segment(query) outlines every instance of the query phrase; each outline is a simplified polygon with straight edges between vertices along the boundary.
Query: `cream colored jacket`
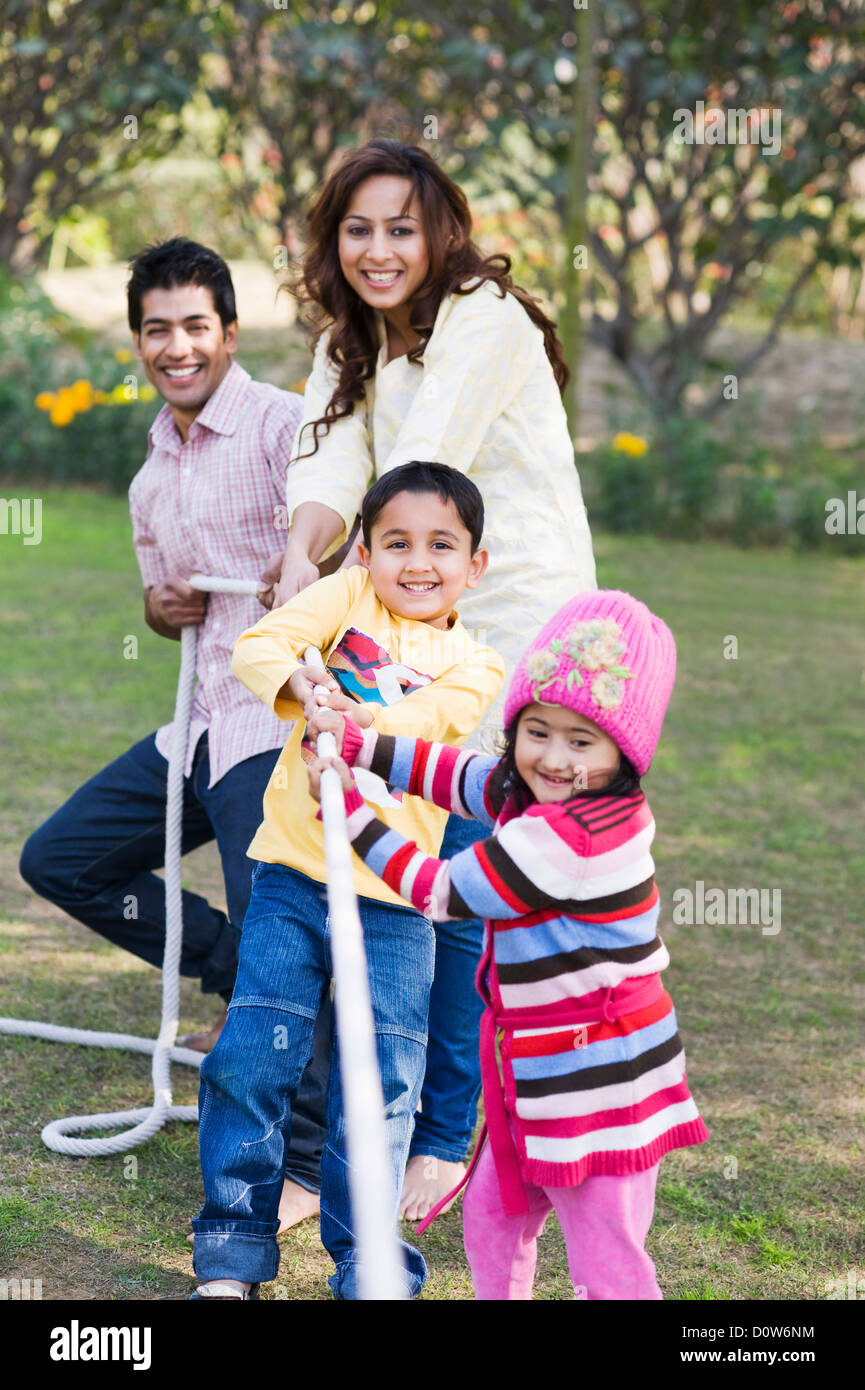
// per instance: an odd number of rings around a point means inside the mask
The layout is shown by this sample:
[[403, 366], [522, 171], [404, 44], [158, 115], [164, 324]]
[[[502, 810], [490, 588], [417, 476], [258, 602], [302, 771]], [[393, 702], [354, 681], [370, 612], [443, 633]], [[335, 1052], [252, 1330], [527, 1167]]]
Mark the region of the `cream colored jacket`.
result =
[[[287, 476], [288, 519], [302, 502], [315, 501], [336, 509], [349, 529], [372, 479], [412, 459], [441, 461], [468, 474], [483, 493], [486, 517], [483, 543], [490, 553], [490, 565], [477, 590], [466, 592], [459, 604], [461, 620], [479, 641], [500, 651], [509, 677], [523, 650], [555, 610], [578, 591], [596, 587], [591, 538], [563, 406], [541, 335], [518, 300], [487, 282], [474, 293], [443, 299], [421, 363], [413, 364], [404, 356], [388, 361], [384, 318], [376, 311], [380, 348], [375, 375], [352, 415], [333, 424], [312, 456], [312, 431], [304, 427], [324, 414], [339, 375], [326, 355], [328, 329], [319, 340], [304, 397], [304, 410]], [[501, 701], [496, 702], [482, 726], [484, 732], [501, 726]], [[474, 737], [468, 746], [488, 746], [488, 740]]]

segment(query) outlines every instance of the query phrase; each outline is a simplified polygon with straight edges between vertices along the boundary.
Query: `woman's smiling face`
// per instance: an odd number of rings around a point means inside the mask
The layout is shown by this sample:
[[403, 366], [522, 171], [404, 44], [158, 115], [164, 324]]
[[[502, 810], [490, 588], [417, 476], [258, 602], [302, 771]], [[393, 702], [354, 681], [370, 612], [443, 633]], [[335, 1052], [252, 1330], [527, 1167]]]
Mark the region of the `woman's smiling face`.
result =
[[341, 268], [346, 279], [364, 302], [385, 312], [408, 305], [427, 276], [429, 259], [417, 195], [412, 193], [410, 180], [396, 176], [378, 175], [367, 179], [355, 189], [339, 228], [338, 250]]

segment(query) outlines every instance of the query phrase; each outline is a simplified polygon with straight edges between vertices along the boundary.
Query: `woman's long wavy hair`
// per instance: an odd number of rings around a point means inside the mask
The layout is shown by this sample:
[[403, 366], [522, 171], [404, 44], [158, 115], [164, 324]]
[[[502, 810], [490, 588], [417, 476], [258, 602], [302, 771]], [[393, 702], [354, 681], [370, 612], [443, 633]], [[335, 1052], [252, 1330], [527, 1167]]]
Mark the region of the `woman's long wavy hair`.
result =
[[[517, 731], [523, 709], [510, 722], [498, 736], [497, 752], [500, 760], [486, 784], [486, 792], [497, 817], [509, 797], [513, 796], [519, 814], [536, 801], [535, 797], [517, 769], [515, 757], [515, 750]], [[624, 797], [635, 796], [641, 792], [640, 778], [630, 760], [621, 751], [619, 768], [610, 782], [602, 788], [585, 788], [575, 792], [569, 800], [581, 800], [613, 796]]]
[[[379, 348], [373, 308], [362, 300], [342, 274], [338, 251], [339, 228], [356, 187], [371, 177], [385, 175], [408, 179], [412, 187], [403, 211], [417, 194], [429, 258], [428, 274], [412, 300], [411, 326], [421, 340], [408, 354], [409, 361], [419, 362], [432, 332], [440, 304], [449, 293], [470, 294], [488, 279], [519, 300], [532, 320], [543, 332], [546, 352], [560, 391], [570, 378], [553, 324], [533, 297], [513, 283], [510, 274], [511, 260], [504, 252], [485, 257], [471, 240], [471, 213], [464, 193], [422, 148], [391, 139], [376, 139], [349, 153], [329, 178], [308, 216], [308, 247], [293, 292], [301, 303], [317, 305], [316, 338], [331, 321], [334, 326], [327, 353], [339, 371], [338, 383], [322, 417], [311, 423], [314, 441], [313, 454], [332, 423], [352, 414], [355, 403], [364, 398], [366, 381], [373, 377]], [[463, 284], [476, 276], [480, 282], [467, 290]]]

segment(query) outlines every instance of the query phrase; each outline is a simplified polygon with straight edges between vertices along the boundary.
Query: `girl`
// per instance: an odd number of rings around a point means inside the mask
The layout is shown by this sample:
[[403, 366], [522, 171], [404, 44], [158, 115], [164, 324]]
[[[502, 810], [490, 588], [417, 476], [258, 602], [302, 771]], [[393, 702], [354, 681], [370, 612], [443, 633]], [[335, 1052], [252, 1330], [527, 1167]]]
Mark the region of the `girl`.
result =
[[[669, 1150], [702, 1142], [709, 1137], [688, 1090], [675, 1010], [659, 976], [670, 960], [657, 931], [659, 900], [650, 850], [655, 825], [639, 780], [650, 766], [675, 678], [675, 646], [669, 629], [640, 602], [618, 590], [580, 594], [560, 610], [521, 657], [505, 703], [505, 751], [500, 760], [438, 744], [365, 732], [345, 720], [340, 768], [355, 851], [397, 892], [436, 919], [484, 915], [488, 934], [477, 982], [486, 1006], [481, 1029], [481, 1059], [488, 1145], [479, 1146], [464, 1201], [464, 1240], [477, 1298], [488, 1300], [531, 1298], [538, 1235], [553, 1208], [565, 1234], [570, 1272], [578, 1298], [646, 1300], [662, 1298], [644, 1242], [651, 1222], [659, 1160]], [[379, 821], [355, 789], [347, 763], [370, 768], [390, 782], [494, 829], [491, 837], [445, 862], [430, 858]], [[343, 733], [342, 717], [324, 710], [310, 732], [324, 728]], [[324, 761], [309, 770], [314, 797]]]
[[[569, 595], [596, 586], [592, 545], [561, 394], [569, 375], [553, 323], [536, 301], [512, 280], [507, 255], [484, 256], [472, 241], [472, 213], [465, 196], [424, 148], [379, 138], [348, 153], [327, 180], [312, 209], [299, 293], [318, 310], [318, 339], [285, 495], [291, 529], [274, 603], [282, 603], [319, 577], [316, 563], [349, 532], [371, 479], [414, 459], [436, 459], [469, 475], [483, 493], [490, 566], [480, 586], [460, 602], [465, 625], [504, 657], [509, 677], [526, 643]], [[477, 1063], [480, 1003], [473, 984], [484, 935], [481, 921], [466, 921], [457, 930], [443, 922], [436, 931], [436, 971], [430, 1004], [427, 1072], [400, 1214], [419, 1219], [461, 1177], [474, 1126], [480, 1079]], [[476, 840], [484, 828], [452, 816], [440, 850], [446, 859]], [[485, 727], [501, 729], [501, 705], [496, 702]], [[359, 563], [352, 549], [343, 566]]]

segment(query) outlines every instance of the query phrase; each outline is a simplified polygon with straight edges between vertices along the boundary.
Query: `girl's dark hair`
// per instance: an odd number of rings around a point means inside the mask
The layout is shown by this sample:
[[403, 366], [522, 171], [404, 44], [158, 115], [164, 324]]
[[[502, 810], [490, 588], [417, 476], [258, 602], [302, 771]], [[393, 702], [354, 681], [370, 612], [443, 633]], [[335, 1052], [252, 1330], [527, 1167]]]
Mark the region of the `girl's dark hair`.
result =
[[[520, 812], [535, 802], [535, 797], [517, 770], [514, 753], [521, 710], [515, 715], [499, 737], [499, 763], [488, 780], [486, 789], [496, 815], [500, 814], [505, 802], [510, 795], [515, 795]], [[612, 781], [602, 788], [578, 790], [568, 800], [586, 800], [612, 796], [624, 797], [634, 795], [641, 790], [640, 778], [633, 764], [621, 751], [619, 769]]]
[[234, 287], [228, 267], [217, 253], [191, 240], [178, 237], [159, 244], [148, 246], [129, 262], [130, 278], [127, 285], [128, 321], [133, 333], [140, 334], [142, 321], [141, 299], [144, 293], [154, 288], [169, 289], [193, 284], [208, 288], [224, 331], [237, 317]]
[[[514, 284], [510, 275], [511, 260], [504, 252], [485, 257], [471, 239], [471, 215], [466, 196], [424, 149], [400, 141], [381, 138], [350, 152], [327, 180], [308, 216], [309, 242], [298, 280], [292, 290], [301, 303], [317, 305], [323, 313], [314, 326], [319, 337], [329, 322], [334, 324], [327, 355], [339, 370], [337, 385], [322, 417], [304, 427], [313, 429], [314, 448], [304, 458], [316, 452], [319, 440], [336, 420], [350, 415], [365, 393], [364, 383], [373, 377], [379, 348], [373, 308], [364, 302], [343, 276], [338, 255], [338, 231], [355, 189], [368, 178], [382, 175], [408, 178], [411, 186], [403, 211], [407, 211], [413, 194], [418, 197], [429, 258], [428, 275], [413, 298], [410, 324], [421, 340], [408, 354], [408, 361], [418, 362], [432, 333], [439, 306], [446, 295], [474, 293], [486, 280], [495, 282], [502, 297], [509, 292], [522, 304], [530, 319], [542, 330], [546, 352], [560, 390], [570, 378], [553, 322], [544, 313], [536, 299]], [[474, 276], [481, 282], [468, 289], [462, 286]]]
[[477, 550], [482, 537], [484, 521], [484, 507], [480, 489], [465, 475], [452, 467], [436, 462], [412, 461], [388, 471], [375, 481], [364, 496], [361, 512], [361, 526], [365, 546], [370, 547], [372, 529], [384, 508], [393, 497], [403, 492], [416, 493], [435, 493], [445, 502], [452, 501], [463, 525], [470, 535], [472, 556]]

